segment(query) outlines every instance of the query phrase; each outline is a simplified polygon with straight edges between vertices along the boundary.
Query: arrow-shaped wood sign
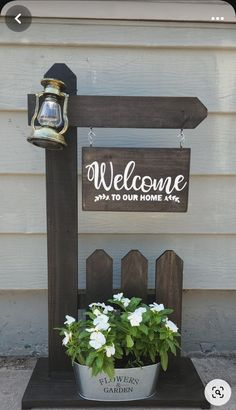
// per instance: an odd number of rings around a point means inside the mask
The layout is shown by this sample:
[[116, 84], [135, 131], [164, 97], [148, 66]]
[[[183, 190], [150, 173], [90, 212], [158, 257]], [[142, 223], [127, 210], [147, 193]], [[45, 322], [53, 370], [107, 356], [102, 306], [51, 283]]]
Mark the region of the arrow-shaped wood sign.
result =
[[[85, 127], [122, 128], [133, 128], [186, 129], [192, 129], [197, 127], [207, 116], [207, 109], [197, 97], [160, 97], [126, 96], [100, 96], [72, 95], [69, 97], [68, 112], [68, 117], [70, 126], [79, 127]], [[28, 105], [29, 125], [33, 115], [35, 104], [35, 95], [28, 95]]]

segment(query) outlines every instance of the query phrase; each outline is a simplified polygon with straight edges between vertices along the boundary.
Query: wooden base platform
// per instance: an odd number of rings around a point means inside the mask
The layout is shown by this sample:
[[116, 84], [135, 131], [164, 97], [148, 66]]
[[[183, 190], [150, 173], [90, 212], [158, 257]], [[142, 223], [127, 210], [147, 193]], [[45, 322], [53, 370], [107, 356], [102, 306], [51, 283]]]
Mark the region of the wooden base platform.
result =
[[178, 407], [182, 408], [191, 407], [196, 407], [204, 409], [209, 409], [210, 405], [206, 400], [204, 394], [204, 386], [190, 358], [179, 358], [174, 360], [166, 372], [162, 372], [159, 379], [157, 394], [151, 398], [142, 400], [115, 402], [85, 400], [77, 394], [73, 373], [65, 374], [59, 374], [52, 378], [48, 378], [48, 361], [45, 357], [38, 360], [22, 400], [22, 409], [43, 408], [74, 408], [97, 407], [150, 407]]

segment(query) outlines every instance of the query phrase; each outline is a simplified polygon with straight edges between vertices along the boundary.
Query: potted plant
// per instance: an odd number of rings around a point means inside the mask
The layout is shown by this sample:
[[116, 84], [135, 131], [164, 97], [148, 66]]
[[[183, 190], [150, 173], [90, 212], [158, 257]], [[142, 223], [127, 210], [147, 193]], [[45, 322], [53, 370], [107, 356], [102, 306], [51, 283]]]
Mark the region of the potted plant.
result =
[[176, 353], [176, 348], [179, 348], [178, 339], [179, 334], [177, 326], [166, 316], [172, 313], [172, 309], [167, 309], [161, 304], [154, 303], [149, 305], [143, 303], [140, 298], [133, 297], [129, 300], [122, 293], [114, 295], [108, 304], [98, 302], [90, 304], [85, 319], [77, 321], [73, 318], [67, 315], [64, 327], [60, 329], [66, 351], [72, 360], [79, 393], [82, 397], [93, 400], [111, 401], [116, 400], [136, 400], [152, 396], [156, 391], [158, 375], [161, 367], [166, 371], [168, 364], [168, 352]]

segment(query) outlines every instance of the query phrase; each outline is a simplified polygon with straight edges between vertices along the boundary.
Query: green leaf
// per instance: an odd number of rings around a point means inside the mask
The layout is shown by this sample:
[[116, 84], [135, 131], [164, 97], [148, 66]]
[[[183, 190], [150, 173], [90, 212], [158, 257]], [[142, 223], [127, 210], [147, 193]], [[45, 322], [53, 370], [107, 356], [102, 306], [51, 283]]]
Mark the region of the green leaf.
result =
[[167, 340], [167, 342], [170, 348], [171, 352], [175, 355], [176, 355], [176, 348], [173, 342], [169, 340]]
[[123, 353], [123, 351], [121, 347], [116, 345], [115, 350], [117, 354], [122, 355]]
[[93, 362], [97, 355], [97, 354], [96, 352], [93, 352], [89, 353], [89, 354], [86, 359], [86, 365], [90, 367], [91, 367]]
[[99, 370], [100, 371], [102, 370], [103, 364], [103, 357], [104, 356], [100, 355], [96, 358], [96, 366]]
[[163, 309], [165, 310], [161, 310], [159, 313], [159, 314], [164, 315], [168, 315], [172, 313], [173, 313], [173, 309]]
[[136, 337], [137, 333], [137, 328], [136, 327], [132, 327], [130, 330], [130, 332], [132, 335], [132, 336]]
[[153, 341], [154, 337], [154, 333], [155, 332], [151, 331], [149, 333], [149, 340], [152, 341]]
[[168, 355], [166, 351], [162, 351], [161, 354], [161, 364], [164, 371], [166, 371], [168, 364]]
[[141, 331], [146, 335], [148, 335], [148, 329], [146, 325], [142, 324], [139, 326], [140, 331]]
[[154, 352], [151, 350], [150, 349], [149, 354], [151, 359], [154, 364], [156, 360], [156, 358]]
[[141, 298], [137, 298], [133, 297], [133, 299], [132, 297], [128, 307], [129, 311], [134, 311], [138, 306], [142, 300]]
[[108, 362], [104, 363], [103, 369], [106, 374], [111, 378], [113, 378], [115, 373], [113, 361], [106, 361]]
[[79, 338], [82, 339], [86, 337], [89, 337], [89, 333], [86, 331], [84, 331], [79, 334]]
[[91, 319], [93, 320], [96, 316], [91, 312], [87, 311], [89, 312], [86, 312], [86, 316], [87, 316]]
[[100, 370], [96, 365], [96, 364], [92, 366], [92, 374], [93, 376], [97, 376], [100, 371]]
[[155, 320], [155, 324], [159, 324], [162, 320], [162, 318], [161, 317], [156, 315]]
[[132, 348], [134, 344], [132, 337], [129, 335], [127, 335], [126, 338], [126, 343], [128, 348]]

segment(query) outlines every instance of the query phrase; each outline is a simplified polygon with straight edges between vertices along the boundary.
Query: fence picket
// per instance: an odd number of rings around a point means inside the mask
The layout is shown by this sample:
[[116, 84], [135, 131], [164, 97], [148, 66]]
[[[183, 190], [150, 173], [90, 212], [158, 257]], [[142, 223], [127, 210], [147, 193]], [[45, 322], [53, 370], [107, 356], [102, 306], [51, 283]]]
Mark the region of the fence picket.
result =
[[181, 330], [182, 303], [182, 293], [183, 271], [183, 261], [175, 252], [171, 250], [166, 250], [156, 261], [156, 299], [158, 303], [163, 303], [166, 307], [174, 309], [174, 312], [170, 315], [170, 319], [178, 326], [179, 330]]
[[128, 254], [123, 257], [121, 263], [121, 288], [125, 296], [130, 297], [134, 296], [141, 297], [145, 303], [147, 299], [147, 283], [148, 263], [147, 259], [137, 250], [131, 250]]
[[105, 251], [100, 249], [101, 250], [95, 250], [92, 255], [89, 256], [86, 261], [86, 283], [87, 295], [86, 299], [87, 305], [93, 302], [105, 302], [112, 297], [113, 289], [112, 291], [113, 273], [113, 260]]

